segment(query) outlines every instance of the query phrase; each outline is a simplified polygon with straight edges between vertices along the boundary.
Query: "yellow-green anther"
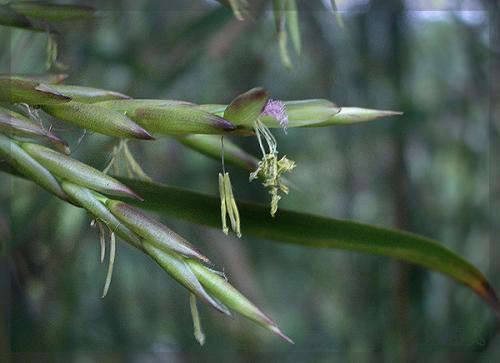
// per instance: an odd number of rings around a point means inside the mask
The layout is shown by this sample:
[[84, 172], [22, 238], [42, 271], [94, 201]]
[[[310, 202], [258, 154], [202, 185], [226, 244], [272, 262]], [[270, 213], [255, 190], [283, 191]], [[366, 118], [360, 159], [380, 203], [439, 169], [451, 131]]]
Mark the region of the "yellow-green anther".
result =
[[262, 185], [267, 188], [271, 196], [271, 205], [270, 214], [274, 217], [278, 209], [278, 204], [281, 197], [278, 193], [281, 191], [288, 195], [288, 188], [282, 180], [282, 174], [289, 172], [295, 167], [295, 162], [286, 158], [284, 155], [279, 161], [276, 140], [269, 130], [261, 121], [257, 120], [255, 123], [255, 130], [263, 156], [256, 170], [250, 174], [249, 179], [251, 181], [259, 177], [263, 179]]
[[232, 230], [237, 234], [238, 238], [241, 238], [240, 218], [239, 213], [237, 206], [236, 201], [233, 194], [232, 187], [229, 175], [230, 174], [226, 172], [224, 175], [224, 183], [226, 199], [226, 205], [231, 222]]
[[105, 247], [105, 230], [103, 224], [104, 223], [99, 220], [96, 220], [97, 225], [99, 230], [100, 253], [100, 262], [103, 263], [104, 261], [106, 248]]
[[224, 233], [228, 235], [228, 229], [226, 219], [228, 214], [230, 220], [232, 229], [240, 239], [241, 238], [240, 217], [236, 202], [232, 190], [231, 181], [227, 172], [223, 174], [219, 173], [219, 190], [221, 202], [221, 210], [222, 228]]
[[190, 303], [190, 307], [193, 323], [194, 335], [199, 344], [203, 346], [205, 342], [205, 335], [203, 331], [201, 326], [201, 322], [196, 302], [196, 297], [195, 295], [191, 293], [189, 299]]
[[219, 190], [221, 205], [221, 214], [222, 228], [223, 232], [227, 235], [229, 231], [227, 224], [226, 217], [227, 219], [226, 199], [224, 183], [224, 178], [223, 176], [220, 172], [218, 175], [219, 186]]
[[114, 268], [115, 257], [116, 253], [116, 244], [115, 233], [111, 231], [110, 234], [110, 247], [109, 262], [107, 274], [104, 287], [102, 296], [100, 297], [104, 298], [107, 294], [108, 293], [111, 281]]
[[22, 143], [21, 146], [27, 153], [55, 175], [63, 179], [99, 192], [110, 195], [121, 196], [142, 200], [143, 199], [128, 187], [115, 179], [90, 166], [58, 152], [38, 144], [26, 143]]

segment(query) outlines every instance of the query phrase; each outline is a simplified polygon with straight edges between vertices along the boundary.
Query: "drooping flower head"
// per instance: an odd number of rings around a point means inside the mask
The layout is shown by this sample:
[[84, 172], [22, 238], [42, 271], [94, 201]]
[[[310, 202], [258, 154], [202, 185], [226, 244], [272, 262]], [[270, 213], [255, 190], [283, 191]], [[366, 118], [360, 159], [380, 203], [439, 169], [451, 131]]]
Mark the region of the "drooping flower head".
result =
[[262, 113], [262, 115], [266, 116], [270, 116], [277, 120], [282, 128], [283, 128], [285, 133], [287, 132], [288, 122], [288, 117], [286, 111], [286, 106], [282, 101], [278, 100], [269, 99], [266, 104]]

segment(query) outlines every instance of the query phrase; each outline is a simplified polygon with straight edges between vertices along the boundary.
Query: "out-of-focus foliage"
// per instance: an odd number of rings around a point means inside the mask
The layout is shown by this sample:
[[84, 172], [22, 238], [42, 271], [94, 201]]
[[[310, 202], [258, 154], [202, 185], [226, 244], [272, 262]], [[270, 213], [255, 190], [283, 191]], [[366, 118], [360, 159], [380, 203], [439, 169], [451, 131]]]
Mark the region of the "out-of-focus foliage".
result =
[[[497, 18], [477, 5], [474, 12], [434, 12], [406, 11], [399, 1], [338, 2], [339, 8], [350, 6], [342, 15], [344, 27], [340, 29], [334, 15], [312, 2], [299, 2], [302, 48], [291, 72], [282, 66], [272, 13], [264, 12], [254, 21], [238, 22], [230, 11], [211, 1], [171, 1], [134, 1], [117, 7], [113, 1], [98, 1], [103, 17], [86, 23], [76, 23], [60, 37], [58, 59], [69, 67], [69, 83], [117, 90], [133, 97], [181, 99], [199, 103], [229, 102], [233, 96], [259, 84], [281, 99], [326, 98], [341, 104], [406, 111], [404, 116], [371, 124], [321, 129], [290, 129], [287, 136], [277, 132], [280, 152], [293, 158], [299, 165], [289, 179], [297, 189], [281, 202], [283, 207], [413, 231], [439, 240], [470, 259], [491, 277], [500, 275], [490, 212], [489, 177], [496, 174], [498, 163], [489, 163], [490, 143], [499, 130], [490, 126], [490, 84], [495, 84], [490, 66], [498, 52], [488, 37]], [[279, 352], [278, 358], [326, 360], [335, 358], [369, 362], [376, 356], [386, 360], [425, 359], [429, 352], [440, 352], [439, 360], [474, 361], [496, 361], [500, 358], [498, 322], [474, 295], [441, 276], [386, 259], [336, 251], [315, 250], [275, 244], [245, 236], [244, 241], [226, 237], [221, 232], [168, 219], [167, 223], [216, 259], [237, 287], [275, 317], [297, 345], [289, 346], [238, 319], [223, 321], [206, 307], [199, 307], [207, 341], [203, 349], [193, 340], [187, 293], [168, 279], [158, 267], [123, 244], [119, 244], [112, 286], [106, 299], [99, 298], [107, 268], [99, 264], [98, 232], [89, 229], [89, 219], [82, 211], [60, 202], [30, 183], [0, 175], [0, 201], [0, 241], [8, 250], [2, 250], [0, 281], [1, 294], [0, 345], [17, 352], [66, 352], [74, 359], [85, 358], [91, 352], [114, 352], [132, 360], [204, 358], [231, 360], [265, 358], [264, 352]], [[175, 141], [162, 140], [149, 143], [129, 142], [143, 167], [154, 180], [216, 194], [220, 164], [191, 151]], [[46, 34], [0, 27], [0, 44], [9, 44], [11, 51], [0, 55], [0, 73], [44, 72]], [[84, 136], [72, 155], [102, 170], [114, 145], [102, 135]], [[248, 184], [248, 173], [229, 166], [235, 195], [243, 199], [265, 202], [267, 197], [258, 184]], [[54, 124], [75, 145], [82, 131], [60, 124]], [[251, 138], [237, 141], [258, 156], [258, 145]]]

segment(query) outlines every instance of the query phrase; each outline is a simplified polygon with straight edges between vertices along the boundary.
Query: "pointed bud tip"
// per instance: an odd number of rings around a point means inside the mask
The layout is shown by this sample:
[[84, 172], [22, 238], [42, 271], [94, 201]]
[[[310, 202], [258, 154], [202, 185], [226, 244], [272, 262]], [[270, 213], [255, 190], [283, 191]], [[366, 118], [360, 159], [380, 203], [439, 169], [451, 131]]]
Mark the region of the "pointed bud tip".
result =
[[[144, 198], [142, 197], [127, 186], [123, 185], [122, 189], [121, 187], [121, 192], [125, 194], [125, 196], [130, 198], [133, 199], [138, 200], [142, 202], [144, 201]], [[124, 203], [123, 203], [124, 205], [126, 204]], [[118, 203], [120, 203], [119, 201]]]
[[269, 329], [281, 338], [287, 342], [293, 344], [295, 344], [293, 340], [284, 334], [276, 325], [272, 325]]
[[138, 126], [138, 130], [134, 132], [134, 134], [135, 138], [145, 140], [155, 140], [155, 137], [154, 137], [146, 130]]
[[234, 124], [227, 120], [226, 119], [215, 116], [214, 119], [214, 126], [225, 131], [232, 131], [236, 130], [237, 127]]

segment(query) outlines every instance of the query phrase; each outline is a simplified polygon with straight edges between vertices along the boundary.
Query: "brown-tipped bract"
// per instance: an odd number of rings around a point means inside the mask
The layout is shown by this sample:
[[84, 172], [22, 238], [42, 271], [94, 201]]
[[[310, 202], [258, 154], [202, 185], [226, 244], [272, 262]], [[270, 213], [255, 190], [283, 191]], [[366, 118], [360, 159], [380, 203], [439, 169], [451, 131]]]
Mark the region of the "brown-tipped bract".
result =
[[46, 139], [52, 143], [58, 150], [68, 155], [70, 151], [68, 143], [50, 130], [47, 130], [36, 124], [32, 123], [29, 119], [22, 115], [13, 111], [0, 107], [0, 131], [1, 131], [8, 135], [25, 137], [37, 139]]
[[183, 238], [162, 224], [154, 220], [147, 216], [139, 210], [123, 202], [109, 200], [106, 204], [111, 212], [123, 223], [138, 235], [157, 248], [169, 252], [174, 251], [184, 256], [197, 259], [210, 264], [208, 258], [195, 249], [192, 245]]
[[132, 111], [126, 113], [130, 118], [148, 130], [156, 134], [167, 135], [206, 134], [227, 134], [235, 130], [236, 126], [230, 122], [220, 117], [193, 107], [182, 105], [177, 106], [159, 107], [139, 107]]
[[207, 134], [227, 134], [235, 130], [236, 126], [230, 122], [218, 116], [206, 111], [202, 110], [196, 105], [184, 101], [168, 100], [150, 100], [146, 99], [142, 100], [122, 100], [101, 102], [99, 105], [124, 114], [154, 134], [166, 135]]
[[44, 111], [53, 116], [66, 122], [74, 124], [82, 128], [97, 132], [102, 134], [119, 138], [133, 138], [149, 140], [153, 138], [150, 133], [124, 115], [101, 106], [94, 104], [89, 104], [71, 101], [65, 104], [57, 105], [47, 105], [43, 107]]
[[40, 145], [29, 143], [22, 143], [22, 148], [36, 160], [55, 175], [63, 179], [70, 181], [74, 183], [105, 194], [126, 197], [136, 199], [142, 199], [138, 195], [129, 188], [115, 179], [94, 168], [51, 149]]

